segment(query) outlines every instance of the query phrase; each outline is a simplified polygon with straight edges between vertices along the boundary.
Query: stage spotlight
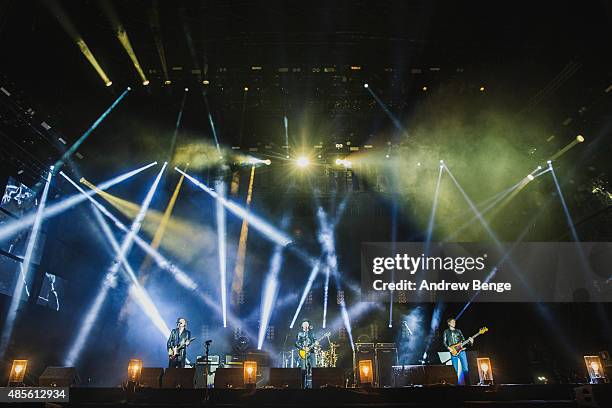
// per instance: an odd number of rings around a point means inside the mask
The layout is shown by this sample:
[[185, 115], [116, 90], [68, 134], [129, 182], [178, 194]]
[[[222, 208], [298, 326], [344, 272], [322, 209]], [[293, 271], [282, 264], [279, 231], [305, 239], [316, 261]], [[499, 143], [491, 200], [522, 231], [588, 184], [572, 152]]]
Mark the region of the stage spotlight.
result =
[[140, 381], [142, 369], [142, 360], [138, 359], [130, 359], [128, 366], [128, 382], [135, 383], [139, 383]]
[[390, 155], [389, 154], [385, 154], [385, 158], [388, 158], [386, 159], [390, 158]]
[[581, 143], [585, 141], [585, 138], [581, 135], [577, 135], [576, 140], [577, 142]]
[[286, 159], [290, 159], [290, 156], [288, 155], [286, 155]]
[[599, 384], [607, 382], [606, 375], [603, 369], [602, 362], [600, 356], [594, 355], [584, 356], [585, 364], [588, 372], [591, 384]]
[[244, 164], [256, 166], [256, 165], [261, 164], [270, 165], [272, 160], [268, 159], [264, 160], [251, 156], [247, 156], [241, 160], [241, 164]]
[[483, 86], [482, 85], [479, 89], [480, 92], [484, 92], [485, 91], [485, 87]]
[[301, 168], [303, 168], [307, 167], [310, 163], [309, 159], [307, 157], [303, 156], [300, 156], [296, 161], [297, 166]]
[[537, 169], [537, 170], [541, 170], [542, 168], [542, 166], [538, 166]]
[[246, 388], [255, 388], [256, 386], [257, 365], [257, 361], [245, 361], [244, 363], [243, 374], [244, 384]]
[[480, 382], [479, 385], [493, 385], [493, 375], [491, 362], [489, 357], [484, 357], [482, 358], [477, 358], [477, 365]]
[[534, 180], [534, 176], [531, 174], [530, 173], [527, 177], [529, 181], [530, 181]]
[[366, 82], [363, 86], [365, 87], [363, 88], [368, 88], [369, 86], [368, 82], [367, 84]]
[[186, 87], [185, 89], [184, 87], [184, 91], [187, 92], [190, 90]]
[[142, 82], [143, 86], [148, 86], [150, 83], [150, 81], [148, 80], [146, 80]]
[[106, 87], [110, 87], [113, 83], [112, 81], [107, 81], [105, 84]]
[[204, 80], [202, 81], [203, 85], [208, 85], [210, 84], [209, 80]]
[[169, 80], [165, 80], [164, 83], [166, 85], [170, 85], [171, 83], [171, 81]]
[[359, 375], [360, 385], [363, 387], [371, 387], [373, 384], [373, 377], [372, 360], [361, 360], [358, 362], [359, 370]]
[[551, 165], [552, 161], [551, 160], [547, 160], [547, 164]]
[[423, 90], [424, 92], [428, 90], [428, 87], [427, 86], [423, 86], [422, 88], [422, 92]]
[[292, 242], [292, 239], [281, 231], [257, 216], [249, 209], [243, 207], [228, 199], [221, 197], [214, 191], [204, 184], [176, 167], [175, 168], [176, 171], [184, 175], [189, 180], [201, 189], [207, 193], [213, 198], [221, 201], [228, 210], [240, 218], [248, 221], [249, 225], [256, 229], [269, 239], [282, 246], [285, 246]]
[[250, 89], [248, 87], [244, 87], [244, 91], [246, 92]]
[[7, 387], [24, 386], [24, 379], [27, 367], [28, 360], [13, 360], [12, 366], [9, 377], [8, 383]]

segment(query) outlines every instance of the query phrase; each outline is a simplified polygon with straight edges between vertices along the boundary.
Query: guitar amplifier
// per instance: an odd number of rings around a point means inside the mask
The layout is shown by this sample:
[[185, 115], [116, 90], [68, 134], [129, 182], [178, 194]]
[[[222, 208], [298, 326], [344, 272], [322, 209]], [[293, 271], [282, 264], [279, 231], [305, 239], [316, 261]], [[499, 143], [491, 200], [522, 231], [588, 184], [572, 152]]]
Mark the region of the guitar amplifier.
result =
[[211, 387], [214, 383], [215, 373], [219, 365], [220, 357], [217, 355], [209, 355], [208, 374], [206, 378], [206, 360], [205, 356], [197, 356], [195, 365], [196, 373], [195, 388], [204, 388]]
[[392, 387], [394, 383], [393, 372], [393, 366], [398, 365], [398, 355], [395, 343], [375, 343], [375, 361], [376, 365], [375, 367], [377, 380], [375, 382], [378, 387]]

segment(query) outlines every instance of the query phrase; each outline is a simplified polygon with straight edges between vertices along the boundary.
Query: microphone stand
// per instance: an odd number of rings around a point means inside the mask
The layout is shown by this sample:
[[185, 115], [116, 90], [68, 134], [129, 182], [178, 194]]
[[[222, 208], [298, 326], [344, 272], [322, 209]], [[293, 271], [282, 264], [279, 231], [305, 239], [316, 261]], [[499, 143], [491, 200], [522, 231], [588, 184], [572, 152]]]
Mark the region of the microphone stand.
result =
[[209, 386], [208, 382], [209, 372], [209, 349], [211, 341], [209, 340], [204, 343], [205, 345], [205, 373], [204, 371], [205, 379], [205, 394], [204, 399], [207, 401], [209, 398]]

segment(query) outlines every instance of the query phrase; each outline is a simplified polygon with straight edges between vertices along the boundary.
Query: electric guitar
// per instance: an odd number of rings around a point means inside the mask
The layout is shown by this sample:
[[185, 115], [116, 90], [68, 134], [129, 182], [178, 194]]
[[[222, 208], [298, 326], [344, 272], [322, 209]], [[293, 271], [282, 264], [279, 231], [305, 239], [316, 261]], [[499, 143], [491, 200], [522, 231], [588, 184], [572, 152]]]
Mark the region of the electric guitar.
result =
[[450, 351], [452, 356], [457, 356], [460, 352], [464, 350], [466, 345], [471, 341], [480, 335], [486, 333], [489, 329], [486, 327], [482, 327], [476, 334], [472, 336], [461, 342], [454, 344], [450, 346]]
[[[300, 349], [299, 349], [298, 353], [301, 359], [306, 359], [312, 351], [313, 347], [304, 347]], [[330, 335], [331, 333], [332, 332], [328, 332], [324, 334], [320, 337], [325, 337]], [[315, 342], [315, 345], [319, 343]]]
[[189, 339], [188, 339], [183, 343], [180, 344], [180, 345], [173, 348], [169, 352], [169, 359], [173, 360], [177, 358], [180, 354], [180, 351], [185, 348], [192, 342], [197, 338], [194, 337]]

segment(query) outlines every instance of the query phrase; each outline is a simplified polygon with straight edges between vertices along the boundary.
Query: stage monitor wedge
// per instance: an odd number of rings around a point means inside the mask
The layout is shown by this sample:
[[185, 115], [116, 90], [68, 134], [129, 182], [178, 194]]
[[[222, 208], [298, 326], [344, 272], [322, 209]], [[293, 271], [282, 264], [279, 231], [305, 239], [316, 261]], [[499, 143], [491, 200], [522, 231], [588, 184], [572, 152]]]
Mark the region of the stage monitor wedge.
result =
[[243, 371], [242, 366], [238, 368], [218, 368], [215, 373], [214, 384], [214, 388], [244, 388], [244, 384]]
[[195, 378], [196, 372], [195, 368], [167, 368], [164, 373], [162, 380], [162, 388], [174, 388], [191, 389], [195, 388]]
[[344, 369], [340, 368], [312, 368], [312, 388], [317, 389], [323, 387], [345, 387]]
[[299, 368], [270, 368], [268, 385], [277, 388], [297, 389], [301, 389], [303, 384], [302, 381], [302, 370]]
[[39, 378], [39, 386], [44, 387], [70, 387], [78, 384], [78, 376], [75, 367], [47, 367], [43, 372]]
[[164, 369], [160, 367], [143, 367], [141, 371], [141, 376], [139, 384], [139, 387], [146, 388], [161, 388], [161, 383]]

